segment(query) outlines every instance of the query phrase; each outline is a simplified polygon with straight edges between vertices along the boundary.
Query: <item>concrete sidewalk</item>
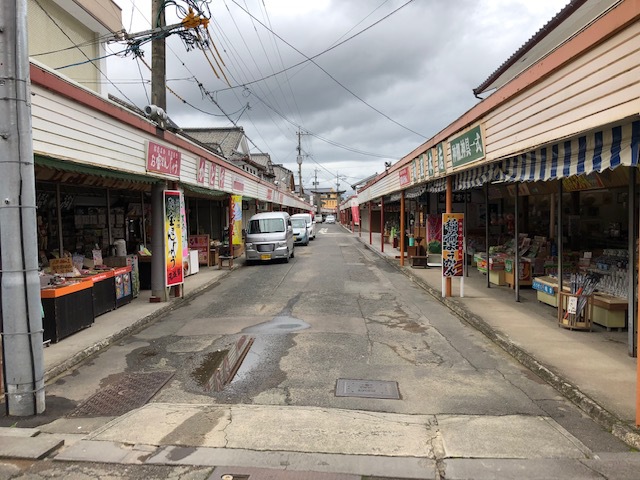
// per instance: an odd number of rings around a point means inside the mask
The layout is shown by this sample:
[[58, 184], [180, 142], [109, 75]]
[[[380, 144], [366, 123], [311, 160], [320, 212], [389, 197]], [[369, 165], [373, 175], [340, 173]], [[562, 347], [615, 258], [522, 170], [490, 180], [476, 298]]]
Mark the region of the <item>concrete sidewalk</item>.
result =
[[559, 327], [557, 323], [557, 309], [537, 301], [536, 292], [529, 288], [520, 288], [520, 301], [516, 302], [514, 289], [492, 285], [487, 289], [485, 275], [470, 267], [469, 274], [464, 281], [464, 298], [460, 298], [460, 279], [453, 279], [452, 297], [442, 298], [441, 267], [412, 268], [406, 259], [404, 267], [400, 267], [399, 250], [386, 243], [382, 253], [380, 234], [373, 233], [370, 245], [370, 233], [357, 231], [351, 234], [370, 250], [379, 254], [469, 323], [478, 329], [576, 404], [587, 414], [622, 440], [640, 449], [640, 430], [635, 427], [636, 403], [636, 359], [628, 355], [626, 331], [609, 331], [595, 324], [592, 332], [572, 331]]
[[44, 357], [45, 383], [72, 368], [86, 358], [109, 346], [120, 339], [141, 328], [163, 314], [178, 307], [185, 301], [216, 283], [229, 274], [232, 270], [215, 267], [201, 267], [200, 271], [196, 274], [186, 277], [183, 288], [184, 294], [182, 298], [171, 298], [170, 302], [160, 303], [150, 303], [151, 290], [141, 291], [139, 296], [129, 304], [97, 317], [91, 326], [44, 348]]

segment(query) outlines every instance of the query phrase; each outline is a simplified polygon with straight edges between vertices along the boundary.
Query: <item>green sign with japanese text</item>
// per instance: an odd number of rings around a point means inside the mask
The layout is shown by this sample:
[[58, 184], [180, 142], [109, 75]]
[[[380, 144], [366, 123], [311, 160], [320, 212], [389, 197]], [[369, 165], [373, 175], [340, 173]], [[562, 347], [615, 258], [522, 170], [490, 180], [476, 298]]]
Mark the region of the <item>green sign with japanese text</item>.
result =
[[445, 172], [445, 158], [444, 145], [442, 142], [437, 144], [436, 149], [437, 160], [438, 170], [440, 172]]
[[430, 178], [434, 176], [434, 172], [433, 157], [432, 149], [429, 149], [426, 154], [427, 170], [428, 177]]
[[481, 127], [479, 125], [455, 138], [449, 142], [453, 167], [455, 167], [484, 157], [484, 143], [482, 137]]

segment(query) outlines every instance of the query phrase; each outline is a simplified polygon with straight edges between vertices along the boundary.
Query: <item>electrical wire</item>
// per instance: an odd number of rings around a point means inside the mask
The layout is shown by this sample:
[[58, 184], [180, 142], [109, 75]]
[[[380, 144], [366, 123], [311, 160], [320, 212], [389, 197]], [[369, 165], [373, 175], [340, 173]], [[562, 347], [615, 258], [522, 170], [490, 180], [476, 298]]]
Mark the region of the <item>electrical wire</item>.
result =
[[[398, 122], [390, 117], [367, 102], [339, 81], [325, 69], [316, 62], [284, 39], [276, 33], [270, 30], [272, 34], [276, 36], [291, 48], [311, 62], [342, 88], [371, 109], [393, 123], [406, 130], [426, 140], [426, 136]], [[253, 18], [265, 28], [270, 29], [248, 11], [243, 8], [236, 0], [230, 0], [248, 15]], [[389, 17], [414, 1], [415, 0], [408, 0], [407, 2], [379, 21], [381, 21]]]

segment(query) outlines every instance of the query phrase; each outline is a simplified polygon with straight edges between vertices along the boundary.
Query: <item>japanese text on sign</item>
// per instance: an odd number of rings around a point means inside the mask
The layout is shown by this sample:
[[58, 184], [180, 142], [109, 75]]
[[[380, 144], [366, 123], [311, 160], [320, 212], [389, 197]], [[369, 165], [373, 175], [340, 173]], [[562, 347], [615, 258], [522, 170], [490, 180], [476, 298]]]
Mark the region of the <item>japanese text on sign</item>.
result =
[[166, 262], [166, 286], [171, 286], [183, 283], [183, 263], [182, 226], [180, 206], [180, 201], [181, 193], [178, 191], [172, 191], [168, 190], [164, 192], [165, 214], [165, 236], [166, 242], [165, 246]]
[[148, 142], [147, 147], [147, 171], [162, 173], [178, 177], [180, 176], [181, 154], [178, 150], [172, 149], [152, 142]]
[[451, 153], [453, 167], [484, 157], [484, 151], [480, 125], [478, 125], [467, 132], [453, 139], [449, 144]]
[[410, 183], [411, 181], [410, 171], [408, 166], [403, 168], [399, 171], [399, 180], [400, 186], [404, 186]]
[[444, 172], [445, 170], [445, 160], [444, 145], [441, 141], [441, 143], [437, 144], [436, 149], [437, 157], [438, 171], [440, 172]]
[[464, 214], [442, 214], [442, 274], [444, 277], [463, 276], [464, 237], [463, 231], [464, 219]]

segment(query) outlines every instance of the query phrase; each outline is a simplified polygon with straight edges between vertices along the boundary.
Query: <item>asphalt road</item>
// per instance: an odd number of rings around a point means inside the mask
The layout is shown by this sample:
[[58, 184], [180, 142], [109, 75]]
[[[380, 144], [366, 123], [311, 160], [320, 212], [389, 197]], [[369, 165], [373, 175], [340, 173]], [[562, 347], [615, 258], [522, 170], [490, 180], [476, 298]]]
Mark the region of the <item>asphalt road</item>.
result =
[[[509, 478], [510, 471], [522, 478], [633, 478], [635, 468], [626, 467], [628, 448], [594, 423], [558, 393], [467, 324], [466, 325], [402, 274], [354, 239], [344, 234], [341, 226], [318, 224], [316, 240], [295, 248], [295, 258], [288, 262], [242, 266], [225, 280], [139, 332], [105, 351], [48, 387], [49, 402], [56, 405], [62, 418], [50, 425], [51, 433], [86, 434], [93, 440], [143, 444], [234, 449], [241, 461], [253, 453], [300, 452], [306, 455], [341, 455], [348, 459], [373, 458], [380, 461], [364, 473], [393, 477], [404, 471], [406, 478]], [[144, 408], [118, 418], [111, 415], [65, 418], [78, 404], [117, 381], [123, 373], [168, 372], [174, 374]], [[228, 348], [244, 334], [253, 339], [253, 345], [232, 382], [219, 392], [208, 390], [202, 381], [210, 376], [217, 352]], [[380, 398], [388, 385], [397, 385], [398, 398]], [[338, 380], [347, 381], [346, 396], [336, 396]], [[413, 462], [410, 466], [391, 465], [402, 459]], [[324, 471], [332, 471], [331, 461], [325, 461]], [[505, 476], [491, 476], [501, 470]], [[334, 467], [344, 473], [347, 467]]]

